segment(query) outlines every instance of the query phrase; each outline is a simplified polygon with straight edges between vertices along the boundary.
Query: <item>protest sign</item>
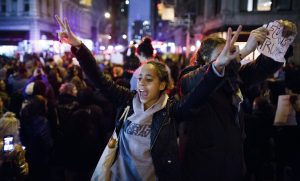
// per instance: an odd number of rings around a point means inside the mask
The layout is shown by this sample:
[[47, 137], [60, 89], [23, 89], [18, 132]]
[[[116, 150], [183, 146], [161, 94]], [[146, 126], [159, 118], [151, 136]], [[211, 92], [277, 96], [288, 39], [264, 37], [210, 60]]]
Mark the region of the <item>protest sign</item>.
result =
[[290, 45], [294, 40], [297, 33], [295, 26], [292, 22], [278, 20], [280, 21], [273, 21], [266, 25], [264, 25], [269, 31], [269, 33], [266, 39], [263, 43], [263, 44], [258, 47], [258, 51], [264, 55], [278, 61], [285, 61], [284, 56], [287, 50]]
[[277, 126], [296, 126], [297, 124], [296, 117], [296, 113], [291, 103], [291, 96], [289, 95], [282, 95], [278, 97], [278, 103], [275, 116], [274, 125]]

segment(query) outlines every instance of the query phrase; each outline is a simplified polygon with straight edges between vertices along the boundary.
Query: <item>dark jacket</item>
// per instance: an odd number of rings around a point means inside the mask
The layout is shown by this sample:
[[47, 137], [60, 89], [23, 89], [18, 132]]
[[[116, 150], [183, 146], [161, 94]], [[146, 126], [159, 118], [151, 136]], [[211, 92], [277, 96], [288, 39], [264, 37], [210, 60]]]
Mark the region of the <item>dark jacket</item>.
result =
[[0, 175], [1, 181], [14, 181], [25, 180], [25, 178], [28, 174], [29, 170], [28, 167], [28, 163], [26, 162], [25, 155], [25, 151], [20, 144], [14, 144], [14, 150], [10, 152], [4, 152], [3, 149], [3, 143], [4, 142], [0, 141], [0, 150], [1, 148], [0, 155]]
[[[178, 156], [177, 133], [176, 134], [177, 123], [182, 120], [182, 116], [188, 115], [191, 108], [201, 104], [207, 99], [206, 95], [210, 94], [222, 79], [214, 74], [210, 67], [199, 84], [204, 86], [198, 86], [190, 95], [178, 102], [169, 100], [166, 107], [153, 115], [153, 119], [151, 127], [150, 146], [151, 154], [156, 174], [159, 180], [180, 180], [180, 172], [178, 160]], [[72, 51], [75, 55], [88, 78], [92, 80], [105, 96], [109, 97], [112, 102], [123, 110], [124, 107], [129, 104], [132, 110], [132, 100], [136, 92], [131, 92], [129, 89], [122, 87], [107, 79], [98, 67], [94, 58], [88, 49], [83, 44], [78, 48], [72, 47]], [[120, 124], [117, 121], [118, 128]]]
[[52, 180], [50, 176], [51, 176], [50, 164], [53, 148], [53, 140], [49, 123], [48, 119], [45, 116], [45, 101], [40, 101], [35, 97], [21, 110], [21, 121], [20, 136], [22, 142], [26, 148], [26, 159], [29, 165], [29, 180]]
[[65, 141], [64, 145], [65, 147], [65, 153], [64, 157], [67, 169], [78, 171], [78, 170], [85, 171], [94, 170], [99, 159], [100, 155], [103, 151], [105, 147], [108, 140], [105, 139], [105, 134], [103, 126], [103, 113], [102, 109], [98, 106], [94, 105], [89, 105], [87, 106], [82, 106], [70, 115], [70, 122], [66, 123], [65, 132], [64, 131]]
[[[238, 63], [231, 62], [225, 69], [225, 76], [223, 81], [214, 93], [210, 95], [209, 99], [202, 108], [197, 109], [190, 115], [189, 119], [193, 120], [187, 127], [187, 140], [182, 164], [185, 180], [225, 181], [241, 181], [244, 170], [243, 149], [244, 130], [243, 129], [243, 110], [238, 111], [239, 104], [235, 102], [237, 98], [236, 93], [239, 88], [243, 91], [249, 86], [264, 80], [269, 75], [273, 74], [282, 64], [274, 61], [266, 56], [259, 56], [256, 60], [241, 67]], [[203, 66], [186, 74], [180, 79], [181, 93], [185, 94], [194, 89], [203, 76], [208, 66]]]
[[67, 124], [71, 121], [71, 117], [72, 113], [78, 109], [79, 105], [79, 104], [76, 97], [69, 94], [61, 94], [58, 96], [58, 100], [57, 111], [60, 128], [61, 128], [63, 132], [65, 128], [66, 123]]

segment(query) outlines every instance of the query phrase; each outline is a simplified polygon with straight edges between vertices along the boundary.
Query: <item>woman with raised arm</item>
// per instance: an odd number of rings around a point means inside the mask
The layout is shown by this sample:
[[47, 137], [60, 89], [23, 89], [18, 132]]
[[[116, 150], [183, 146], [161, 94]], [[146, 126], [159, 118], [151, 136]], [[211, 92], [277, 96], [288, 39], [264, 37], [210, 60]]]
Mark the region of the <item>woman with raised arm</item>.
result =
[[97, 65], [94, 57], [84, 44], [79, 40], [71, 30], [66, 19], [62, 21], [57, 15], [56, 17], [62, 31], [59, 34], [60, 41], [70, 44], [72, 52], [78, 60], [85, 73], [103, 93], [106, 96], [121, 110], [129, 104], [130, 108], [127, 120], [124, 125], [116, 123], [116, 127], [121, 127], [119, 138], [118, 153], [114, 163], [111, 168], [111, 180], [180, 180], [180, 170], [178, 161], [177, 126], [184, 116], [189, 115], [193, 108], [201, 106], [222, 80], [224, 73], [224, 68], [233, 59], [238, 55], [239, 51], [230, 52], [230, 43], [233, 38], [234, 42], [239, 33], [232, 37], [232, 31], [229, 27], [226, 44], [223, 50], [216, 60], [208, 68], [198, 86], [188, 95], [180, 101], [170, 100], [164, 90], [168, 88], [169, 80], [168, 74], [165, 65], [159, 62], [151, 61], [143, 65], [140, 73], [138, 77], [137, 91], [131, 91], [124, 87], [118, 85], [106, 78]]

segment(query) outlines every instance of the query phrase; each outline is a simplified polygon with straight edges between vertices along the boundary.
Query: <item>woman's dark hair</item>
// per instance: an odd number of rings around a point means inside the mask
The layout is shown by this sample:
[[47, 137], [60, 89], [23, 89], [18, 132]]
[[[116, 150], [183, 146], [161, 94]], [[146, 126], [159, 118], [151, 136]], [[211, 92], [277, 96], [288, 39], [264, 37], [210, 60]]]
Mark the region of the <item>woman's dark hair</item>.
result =
[[39, 80], [35, 80], [34, 83], [33, 91], [33, 95], [40, 95], [44, 96], [46, 95], [47, 87], [43, 81]]
[[68, 68], [67, 71], [67, 80], [70, 81], [71, 81], [73, 77], [77, 75], [82, 81], [83, 77], [83, 72], [80, 66], [76, 65], [72, 65], [74, 66]]
[[152, 57], [153, 55], [153, 50], [154, 50], [152, 45], [151, 42], [152, 42], [151, 38], [147, 37], [145, 37], [138, 46], [137, 51], [137, 52], [140, 56], [143, 52], [143, 54], [146, 58], [147, 57]]
[[170, 82], [169, 74], [166, 68], [166, 65], [160, 62], [154, 61], [150, 61], [146, 63], [149, 64], [150, 64], [154, 66], [160, 81], [162, 82], [166, 82], [166, 86], [164, 90], [168, 89], [171, 85], [170, 84], [171, 80]]
[[40, 95], [35, 95], [29, 102], [22, 111], [22, 115], [27, 118], [34, 117], [32, 116], [40, 115], [44, 116], [46, 113], [47, 107], [46, 109], [47, 99]]
[[85, 88], [79, 91], [77, 96], [79, 104], [82, 106], [87, 106], [93, 104], [94, 102], [93, 90], [91, 88], [87, 87], [88, 88]]
[[214, 36], [209, 36], [202, 42], [200, 47], [197, 51], [193, 56], [190, 62], [193, 65], [202, 65], [206, 64], [206, 63], [211, 61], [211, 55], [215, 48], [218, 47], [218, 46], [226, 43], [226, 41], [225, 39]]

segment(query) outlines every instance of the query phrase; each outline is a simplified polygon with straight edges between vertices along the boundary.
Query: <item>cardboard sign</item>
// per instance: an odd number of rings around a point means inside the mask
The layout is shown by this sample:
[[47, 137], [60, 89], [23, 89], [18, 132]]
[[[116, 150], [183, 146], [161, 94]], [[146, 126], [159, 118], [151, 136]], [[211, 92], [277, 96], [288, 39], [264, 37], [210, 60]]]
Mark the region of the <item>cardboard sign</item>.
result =
[[284, 29], [283, 25], [278, 22], [280, 21], [273, 21], [275, 22], [271, 22], [268, 24], [263, 26], [266, 27], [269, 31], [269, 33], [266, 39], [263, 44], [258, 47], [258, 51], [264, 55], [278, 61], [285, 61], [284, 56], [287, 50], [290, 45], [294, 40], [296, 35], [296, 33], [286, 37], [283, 36], [283, 29]]
[[296, 114], [295, 110], [292, 105], [290, 99], [291, 101], [291, 96], [289, 95], [282, 95], [278, 97], [278, 103], [275, 116], [274, 125], [275, 126], [296, 126], [297, 124], [296, 118]]

